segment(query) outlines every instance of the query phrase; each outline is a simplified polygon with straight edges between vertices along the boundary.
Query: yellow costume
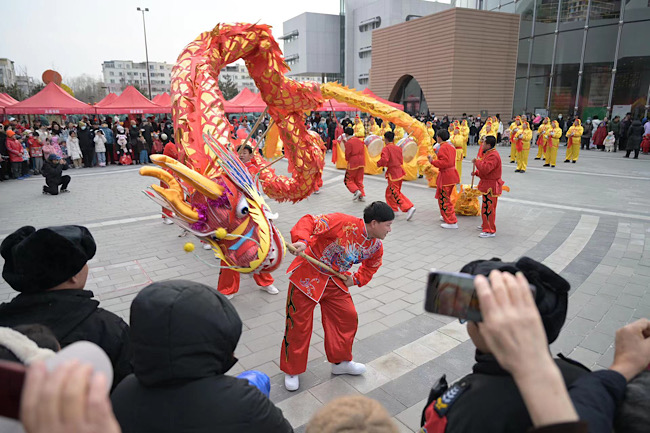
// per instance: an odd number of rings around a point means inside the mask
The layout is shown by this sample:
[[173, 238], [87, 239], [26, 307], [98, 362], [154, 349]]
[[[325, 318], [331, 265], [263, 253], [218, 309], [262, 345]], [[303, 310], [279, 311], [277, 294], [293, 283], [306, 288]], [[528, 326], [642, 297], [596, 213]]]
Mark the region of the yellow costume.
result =
[[435, 141], [435, 132], [433, 128], [432, 127], [432, 123], [431, 121], [427, 121], [426, 124], [426, 128], [429, 135], [432, 139], [433, 140]]
[[520, 133], [522, 129], [521, 122], [521, 117], [517, 116], [515, 120], [509, 127], [509, 137], [511, 146], [510, 153], [510, 162], [512, 163], [516, 162], [516, 158], [517, 152], [515, 146], [515, 137]]
[[376, 123], [374, 117], [371, 117], [370, 122], [370, 135], [379, 135], [380, 129], [378, 125]]
[[581, 136], [583, 135], [584, 129], [581, 124], [580, 119], [576, 119], [573, 125], [568, 129], [566, 134], [567, 140], [567, 147], [565, 159], [565, 164], [571, 161], [574, 163], [578, 160], [581, 144]]
[[461, 124], [461, 133], [464, 139], [463, 146], [463, 157], [464, 159], [467, 155], [467, 148], [469, 136], [469, 132], [470, 128], [469, 128], [467, 120], [463, 120]]
[[550, 127], [550, 120], [547, 116], [543, 121], [543, 122], [538, 128], [537, 133], [538, 131], [538, 137], [537, 141], [538, 149], [535, 160], [538, 160], [546, 157], [543, 151], [545, 144], [546, 137], [544, 136], [546, 132]]
[[450, 139], [450, 141], [454, 146], [456, 150], [456, 170], [458, 171], [459, 179], [463, 176], [462, 175], [463, 147], [464, 139], [459, 127], [456, 127], [453, 134]]
[[398, 126], [396, 126], [394, 132], [394, 143], [398, 144], [400, 140], [404, 138], [405, 132], [405, 131], [402, 127]]
[[521, 150], [517, 150], [517, 167], [516, 172], [525, 172], [527, 168], [527, 165], [533, 132], [530, 128], [530, 125], [525, 120], [522, 124], [523, 129], [516, 135], [516, 140], [521, 140], [521, 144], [516, 143], [516, 147], [521, 146]]
[[355, 121], [354, 130], [354, 136], [359, 138], [363, 140], [365, 137], [365, 130], [364, 126], [359, 117], [356, 117]]
[[551, 142], [547, 145], [546, 156], [546, 164], [543, 166], [548, 166], [555, 167], [560, 138], [561, 138], [562, 134], [562, 130], [559, 126], [559, 123], [555, 120], [551, 123], [551, 127], [548, 131], [548, 136]]

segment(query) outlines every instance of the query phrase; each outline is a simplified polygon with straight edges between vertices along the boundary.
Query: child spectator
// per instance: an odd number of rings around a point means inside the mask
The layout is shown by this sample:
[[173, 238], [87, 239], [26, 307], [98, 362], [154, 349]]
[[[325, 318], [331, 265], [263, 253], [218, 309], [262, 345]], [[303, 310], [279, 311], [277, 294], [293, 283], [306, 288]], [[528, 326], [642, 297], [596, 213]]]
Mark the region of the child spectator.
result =
[[[609, 131], [604, 141], [604, 147], [607, 152], [610, 152], [615, 151], [615, 145], [616, 141], [615, 132], [613, 131]], [[600, 129], [603, 127], [599, 128]]]
[[164, 147], [162, 142], [159, 137], [158, 133], [153, 132], [152, 136], [153, 142], [152, 150], [152, 154], [162, 154], [164, 150]]
[[22, 175], [22, 161], [23, 163], [22, 147], [21, 143], [16, 139], [16, 133], [12, 130], [8, 130], [6, 133], [7, 136], [6, 141], [6, 146], [9, 153], [10, 160], [11, 164], [11, 168], [12, 178], [21, 180], [25, 178]]
[[118, 160], [121, 165], [125, 164], [123, 157], [128, 155], [131, 159], [132, 155], [131, 149], [124, 129], [121, 125], [117, 127], [118, 134], [116, 135], [118, 148], [117, 150], [118, 156]]
[[70, 157], [71, 158], [75, 168], [77, 169], [82, 167], [82, 154], [79, 143], [79, 139], [77, 137], [76, 131], [70, 131], [69, 134], [68, 152]]
[[61, 158], [65, 160], [67, 164], [71, 165], [72, 163], [69, 153], [68, 147], [66, 141], [61, 139], [61, 140], [59, 144], [61, 151]]
[[34, 174], [40, 174], [43, 164], [43, 157], [42, 144], [39, 139], [30, 133], [28, 139], [28, 144], [30, 155], [32, 159], [34, 167]]
[[136, 141], [136, 155], [139, 155], [139, 164], [143, 165], [148, 163], [148, 145], [142, 133], [140, 133]]
[[99, 129], [95, 131], [94, 144], [95, 142], [95, 152], [97, 156], [98, 164], [101, 168], [106, 166], [106, 138], [102, 130]]
[[29, 172], [30, 170], [30, 159], [26, 136], [24, 139], [20, 135], [18, 139], [22, 147], [22, 156], [23, 160], [22, 167], [22, 176], [25, 178], [30, 176]]

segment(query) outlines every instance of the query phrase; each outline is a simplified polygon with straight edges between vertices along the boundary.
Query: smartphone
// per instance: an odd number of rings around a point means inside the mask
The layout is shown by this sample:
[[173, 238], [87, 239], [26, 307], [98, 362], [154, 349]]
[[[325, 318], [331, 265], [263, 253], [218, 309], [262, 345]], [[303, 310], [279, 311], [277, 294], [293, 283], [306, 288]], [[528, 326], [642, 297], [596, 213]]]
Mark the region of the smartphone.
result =
[[[482, 322], [482, 316], [478, 299], [474, 285], [474, 275], [456, 272], [448, 272], [432, 270], [429, 274], [425, 298], [425, 311], [437, 314], [445, 315], [458, 318], [465, 321]], [[536, 293], [536, 287], [531, 284], [530, 289], [534, 298]]]
[[26, 368], [23, 364], [7, 361], [0, 361], [0, 415], [7, 418], [18, 419], [19, 415], [20, 403], [22, 390], [25, 377]]

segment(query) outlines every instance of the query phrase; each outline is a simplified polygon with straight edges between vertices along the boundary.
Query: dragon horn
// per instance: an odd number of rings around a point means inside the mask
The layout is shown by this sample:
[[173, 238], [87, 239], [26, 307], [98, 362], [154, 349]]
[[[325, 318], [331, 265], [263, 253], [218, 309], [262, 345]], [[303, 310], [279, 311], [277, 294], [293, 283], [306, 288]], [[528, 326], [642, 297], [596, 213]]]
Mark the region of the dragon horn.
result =
[[224, 188], [220, 185], [199, 173], [191, 169], [174, 159], [164, 155], [151, 155], [151, 160], [158, 165], [162, 167], [166, 167], [173, 171], [180, 177], [189, 183], [197, 190], [207, 197], [214, 200], [218, 199], [223, 193]]
[[184, 199], [184, 195], [181, 186], [171, 174], [160, 168], [154, 167], [143, 167], [138, 171], [141, 175], [146, 176], [155, 177], [169, 186], [168, 190], [157, 185], [151, 185], [152, 189], [162, 197], [173, 209], [178, 215], [191, 222], [195, 222], [199, 220], [198, 214]]

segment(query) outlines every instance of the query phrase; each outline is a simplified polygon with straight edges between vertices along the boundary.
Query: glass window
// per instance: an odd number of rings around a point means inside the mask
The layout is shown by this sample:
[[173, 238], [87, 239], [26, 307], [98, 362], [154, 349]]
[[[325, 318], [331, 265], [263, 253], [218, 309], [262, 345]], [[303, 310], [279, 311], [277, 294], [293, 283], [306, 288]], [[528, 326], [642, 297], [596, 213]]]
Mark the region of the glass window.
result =
[[515, 4], [516, 3], [512, 2], [505, 4], [506, 3], [505, 0], [502, 2], [499, 12], [515, 13]]
[[498, 9], [500, 2], [500, 0], [488, 0], [484, 3], [486, 3], [486, 10], [494, 10]]
[[625, 110], [637, 115], [643, 114], [650, 82], [650, 45], [645, 38], [638, 37], [648, 31], [649, 22], [624, 23], [622, 32], [619, 53], [619, 57], [615, 79], [612, 106], [619, 105], [630, 107]]
[[530, 77], [528, 85], [528, 98], [527, 109], [531, 112], [537, 112], [546, 108], [548, 94], [549, 78], [547, 75], [542, 77]]
[[559, 0], [537, 0], [537, 6], [535, 24], [535, 34], [538, 35], [553, 33], [556, 28], [557, 16]]
[[564, 0], [561, 2], [560, 21], [560, 30], [568, 30], [577, 29], [585, 26], [586, 22], [589, 0]]
[[553, 55], [553, 48], [555, 36], [551, 34], [552, 35], [536, 36], [533, 41], [533, 52], [531, 60], [531, 67], [530, 76], [548, 76], [550, 73]]
[[551, 115], [554, 116], [561, 113], [566, 116], [572, 113], [575, 101], [582, 44], [582, 38], [585, 30], [577, 30], [575, 31], [563, 32], [559, 33], [555, 61], [555, 72], [551, 97]]
[[589, 28], [587, 35], [587, 42], [585, 53], [584, 65], [579, 104], [579, 110], [583, 119], [597, 115], [601, 120], [605, 116], [608, 104], [611, 75], [615, 53], [618, 30], [618, 25]]
[[590, 27], [617, 23], [620, 17], [621, 1], [619, 0], [592, 0], [590, 12]]
[[525, 97], [526, 86], [527, 78], [517, 78], [515, 84], [515, 89], [513, 105], [513, 112], [516, 116], [522, 113], [526, 110]]
[[[625, 3], [624, 17], [624, 21], [627, 22], [647, 20], [650, 20], [650, 2], [641, 0], [631, 1], [627, 0]], [[646, 23], [645, 31], [641, 34], [645, 34], [647, 38], [648, 31], [648, 27], [649, 23]]]
[[530, 52], [529, 48], [530, 48], [531, 39], [529, 38], [519, 40], [518, 53], [516, 77], [526, 77], [527, 75], [528, 64]]
[[532, 28], [533, 15], [535, 0], [522, 0], [515, 3], [516, 10], [515, 12], [521, 16], [520, 24], [520, 38], [531, 36]]

